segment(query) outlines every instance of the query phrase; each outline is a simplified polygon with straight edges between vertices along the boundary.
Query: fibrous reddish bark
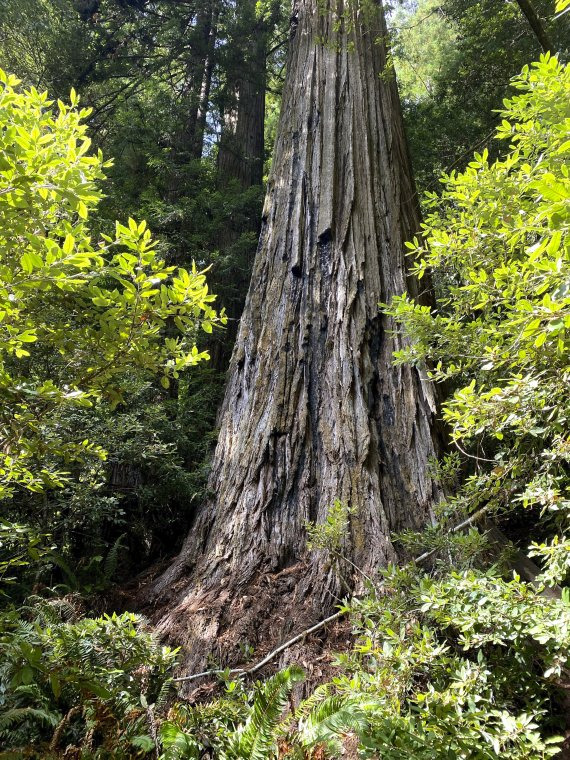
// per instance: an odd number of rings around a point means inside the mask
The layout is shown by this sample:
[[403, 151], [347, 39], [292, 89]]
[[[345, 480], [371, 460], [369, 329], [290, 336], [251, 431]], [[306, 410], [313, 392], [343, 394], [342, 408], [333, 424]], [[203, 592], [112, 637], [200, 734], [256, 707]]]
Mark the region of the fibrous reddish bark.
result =
[[186, 645], [188, 667], [200, 665], [217, 639], [223, 647], [229, 629], [255, 645], [267, 633], [274, 640], [329, 611], [341, 589], [336, 575], [320, 556], [306, 553], [305, 521], [322, 521], [335, 498], [354, 508], [343, 552], [367, 573], [395, 558], [390, 532], [425, 523], [438, 496], [427, 462], [436, 452], [433, 430], [435, 411], [433, 390], [418, 368], [392, 366], [392, 352], [402, 343], [390, 320], [379, 312], [378, 303], [417, 286], [405, 272], [404, 242], [418, 230], [419, 217], [394, 78], [386, 69], [385, 27], [380, 7], [368, 1], [366, 7], [329, 0], [298, 0], [295, 5], [287, 77], [275, 155], [263, 214], [262, 229], [250, 287], [231, 364], [210, 480], [211, 498], [204, 504], [178, 558], [152, 589], [160, 629]]

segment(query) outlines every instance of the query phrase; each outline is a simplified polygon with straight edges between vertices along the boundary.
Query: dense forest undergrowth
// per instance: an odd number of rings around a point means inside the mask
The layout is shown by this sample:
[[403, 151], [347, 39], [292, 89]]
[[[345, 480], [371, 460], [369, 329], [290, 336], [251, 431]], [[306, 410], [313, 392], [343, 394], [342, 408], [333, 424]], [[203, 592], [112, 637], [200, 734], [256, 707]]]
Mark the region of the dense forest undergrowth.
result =
[[374, 2], [206, 0], [5, 0], [0, 9], [0, 502], [0, 757], [5, 758], [408, 758], [542, 758], [567, 755], [570, 732], [569, 344], [570, 324], [570, 89], [568, 3], [417, 0], [382, 9]]

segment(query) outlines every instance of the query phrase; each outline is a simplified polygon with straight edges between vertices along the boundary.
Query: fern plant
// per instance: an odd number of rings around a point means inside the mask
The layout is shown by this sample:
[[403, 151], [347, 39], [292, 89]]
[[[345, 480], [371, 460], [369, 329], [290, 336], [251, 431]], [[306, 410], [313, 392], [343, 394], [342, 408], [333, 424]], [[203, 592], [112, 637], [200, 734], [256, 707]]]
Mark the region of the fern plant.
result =
[[258, 682], [250, 693], [231, 684], [231, 695], [208, 704], [190, 707], [177, 704], [171, 712], [170, 719], [162, 724], [160, 733], [164, 751], [163, 760], [198, 760], [206, 750], [217, 760], [270, 760], [285, 753], [293, 757], [307, 757], [315, 748], [322, 747], [330, 757], [340, 756], [343, 751], [342, 738], [349, 732], [364, 734], [368, 723], [368, 714], [379, 703], [369, 695], [340, 693], [331, 683], [319, 687], [295, 709], [290, 709], [289, 702], [293, 688], [305, 678], [300, 667], [292, 666], [279, 672], [264, 682]]
[[304, 679], [304, 671], [298, 667], [291, 666], [263, 682], [257, 682], [250, 694], [242, 688], [235, 689], [236, 681], [230, 684], [231, 699], [219, 700], [209, 705], [186, 709], [176, 708], [170, 720], [161, 725], [160, 733], [164, 751], [163, 760], [176, 760], [184, 758], [198, 758], [206, 748], [219, 760], [268, 760], [277, 756], [278, 740], [283, 733], [283, 717], [291, 693], [295, 685]]
[[276, 674], [265, 682], [257, 685], [256, 692], [251, 711], [246, 721], [235, 730], [228, 738], [226, 747], [220, 752], [220, 760], [267, 760], [275, 755], [277, 750], [277, 732], [291, 692], [295, 685], [304, 679], [304, 671], [298, 667], [293, 666]]
[[66, 742], [81, 749], [85, 757], [132, 757], [136, 748], [155, 748], [153, 705], [163, 710], [171, 685], [170, 672], [175, 662], [176, 652], [156, 643], [141, 618], [130, 613], [92, 618], [79, 618], [77, 610], [69, 600], [48, 601], [36, 598], [31, 606], [4, 615], [0, 632], [0, 644], [3, 656], [0, 668], [0, 742], [4, 747], [26, 752], [26, 747], [43, 748], [46, 757]]
[[377, 702], [369, 698], [365, 699], [355, 693], [354, 697], [338, 694], [329, 694], [325, 694], [315, 699], [310, 697], [296, 712], [295, 716], [298, 720], [298, 728], [293, 737], [294, 741], [306, 749], [311, 749], [322, 745], [332, 757], [339, 757], [343, 752], [342, 736], [351, 731], [357, 735], [364, 733], [368, 724], [367, 710], [375, 706]]

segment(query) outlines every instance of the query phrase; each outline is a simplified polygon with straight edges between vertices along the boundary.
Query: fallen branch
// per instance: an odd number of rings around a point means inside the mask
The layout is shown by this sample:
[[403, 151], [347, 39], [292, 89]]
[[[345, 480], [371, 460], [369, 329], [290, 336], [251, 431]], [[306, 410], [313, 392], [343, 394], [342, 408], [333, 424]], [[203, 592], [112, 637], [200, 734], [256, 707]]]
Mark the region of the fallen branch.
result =
[[237, 668], [229, 670], [225, 669], [218, 669], [206, 671], [192, 675], [173, 678], [173, 682], [178, 682], [191, 681], [202, 677], [225, 674], [230, 675], [249, 675], [255, 673], [276, 656], [306, 636], [317, 631], [329, 623], [337, 619], [346, 614], [345, 609], [337, 612], [316, 624], [306, 629], [294, 637], [287, 641], [271, 652], [267, 656], [250, 668]]
[[[201, 672], [190, 675], [173, 678], [173, 682], [188, 682], [199, 678], [224, 674], [231, 675], [247, 675], [255, 673], [276, 656], [306, 636], [316, 631], [345, 614], [344, 611], [339, 611], [307, 629], [306, 629], [271, 652], [259, 662], [250, 668], [246, 669], [241, 668], [237, 668], [229, 670], [225, 669], [215, 669]], [[473, 523], [487, 511], [488, 507], [484, 507], [469, 518], [451, 529], [451, 533], [456, 532]], [[436, 553], [437, 548], [423, 554], [414, 561], [417, 563], [421, 563]]]
[[50, 751], [56, 751], [60, 740], [64, 730], [74, 716], [82, 711], [81, 706], [73, 706], [62, 719], [57, 726], [49, 746]]

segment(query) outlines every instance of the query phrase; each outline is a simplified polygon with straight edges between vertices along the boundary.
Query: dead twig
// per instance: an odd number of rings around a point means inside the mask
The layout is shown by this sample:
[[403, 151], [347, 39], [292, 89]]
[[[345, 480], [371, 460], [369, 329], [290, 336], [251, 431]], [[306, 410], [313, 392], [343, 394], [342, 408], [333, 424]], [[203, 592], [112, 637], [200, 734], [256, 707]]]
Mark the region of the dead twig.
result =
[[[455, 533], [471, 525], [476, 522], [490, 509], [490, 505], [486, 505], [469, 517], [448, 531], [447, 535]], [[436, 553], [440, 549], [438, 547], [424, 553], [414, 560], [416, 564], [424, 562]]]

